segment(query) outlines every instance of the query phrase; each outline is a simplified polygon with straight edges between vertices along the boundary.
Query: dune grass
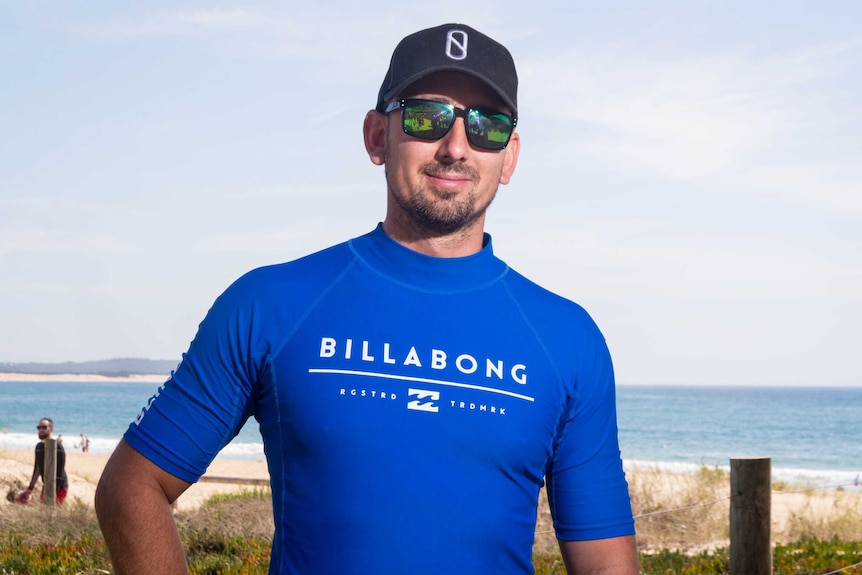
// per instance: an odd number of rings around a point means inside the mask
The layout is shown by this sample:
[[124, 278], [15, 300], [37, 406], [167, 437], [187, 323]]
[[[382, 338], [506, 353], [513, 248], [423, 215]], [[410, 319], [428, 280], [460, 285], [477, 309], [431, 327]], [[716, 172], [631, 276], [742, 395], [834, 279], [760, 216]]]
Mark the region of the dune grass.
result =
[[690, 475], [680, 474], [676, 475], [648, 469], [629, 474], [629, 489], [636, 521], [639, 549], [646, 552], [661, 549], [681, 550], [690, 554], [728, 544], [729, 533], [729, 476], [720, 469], [701, 466], [696, 473]]
[[[680, 573], [703, 574], [727, 573], [729, 561], [727, 545], [728, 518], [727, 477], [722, 471], [705, 467], [692, 476], [672, 476], [648, 470], [630, 474], [630, 490], [635, 511], [642, 573]], [[32, 575], [70, 573], [85, 575], [111, 573], [109, 559], [92, 507], [72, 498], [59, 508], [36, 504], [24, 507], [0, 501], [0, 575]], [[177, 522], [193, 574], [266, 574], [269, 561], [269, 549], [273, 528], [270, 490], [256, 489], [214, 496], [196, 510], [177, 514]], [[821, 574], [862, 562], [862, 512], [859, 498], [836, 492], [827, 510], [813, 492], [807, 505], [788, 519], [786, 528], [775, 537], [774, 574]], [[537, 575], [565, 574], [553, 534], [544, 496], [538, 518], [534, 562]], [[16, 486], [6, 484], [13, 496]]]

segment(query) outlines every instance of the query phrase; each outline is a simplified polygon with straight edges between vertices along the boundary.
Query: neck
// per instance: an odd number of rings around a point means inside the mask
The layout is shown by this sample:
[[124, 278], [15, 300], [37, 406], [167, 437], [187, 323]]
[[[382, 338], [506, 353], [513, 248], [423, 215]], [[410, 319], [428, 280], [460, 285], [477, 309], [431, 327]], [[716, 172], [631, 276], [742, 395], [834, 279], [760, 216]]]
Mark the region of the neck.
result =
[[446, 234], [432, 233], [422, 229], [410, 223], [402, 221], [389, 214], [383, 223], [383, 229], [390, 238], [402, 245], [412, 250], [432, 257], [447, 258], [464, 257], [472, 255], [482, 250], [484, 238], [484, 213], [467, 227]]

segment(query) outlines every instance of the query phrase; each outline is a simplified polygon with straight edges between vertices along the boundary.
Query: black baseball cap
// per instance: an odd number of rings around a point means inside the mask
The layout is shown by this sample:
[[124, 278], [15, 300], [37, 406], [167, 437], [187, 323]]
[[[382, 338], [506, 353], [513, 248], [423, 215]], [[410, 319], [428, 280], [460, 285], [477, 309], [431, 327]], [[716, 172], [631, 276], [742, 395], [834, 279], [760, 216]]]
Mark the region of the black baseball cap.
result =
[[393, 52], [388, 70], [378, 94], [376, 109], [380, 111], [406, 88], [426, 76], [440, 71], [454, 71], [464, 73], [481, 80], [491, 88], [512, 111], [513, 115], [517, 116], [517, 75], [513, 59], [509, 51], [501, 44], [470, 27], [462, 24], [445, 24], [417, 32], [402, 39]]

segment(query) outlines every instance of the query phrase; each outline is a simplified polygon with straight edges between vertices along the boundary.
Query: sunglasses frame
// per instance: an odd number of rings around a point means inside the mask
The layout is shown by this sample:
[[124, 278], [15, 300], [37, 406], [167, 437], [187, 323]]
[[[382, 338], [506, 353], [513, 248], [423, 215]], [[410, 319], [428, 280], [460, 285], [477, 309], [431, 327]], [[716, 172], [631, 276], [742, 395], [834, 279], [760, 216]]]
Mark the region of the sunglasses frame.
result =
[[[500, 151], [506, 148], [517, 125], [517, 117], [494, 110], [480, 107], [460, 108], [451, 104], [434, 100], [415, 98], [405, 98], [392, 101], [382, 110], [385, 115], [397, 109], [402, 109], [402, 130], [409, 136], [428, 141], [437, 141], [445, 137], [451, 130], [456, 118], [461, 117], [464, 121], [467, 139], [471, 146], [484, 151]], [[453, 115], [451, 123], [443, 133], [436, 137], [425, 137], [407, 129], [405, 109], [415, 105], [425, 105], [432, 104], [450, 110]], [[468, 118], [471, 113], [475, 113], [482, 117], [489, 118], [493, 116], [503, 116], [511, 122], [511, 126], [505, 141], [493, 147], [481, 145], [475, 140], [476, 136], [467, 129]]]

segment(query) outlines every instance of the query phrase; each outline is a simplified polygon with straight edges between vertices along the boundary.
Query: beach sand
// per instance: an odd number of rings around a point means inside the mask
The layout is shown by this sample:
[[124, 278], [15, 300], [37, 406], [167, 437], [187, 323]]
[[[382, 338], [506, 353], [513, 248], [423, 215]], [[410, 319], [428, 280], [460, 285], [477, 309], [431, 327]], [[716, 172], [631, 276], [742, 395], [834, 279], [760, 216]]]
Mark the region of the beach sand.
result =
[[[774, 542], [782, 539], [794, 515], [810, 518], [826, 518], [851, 504], [862, 510], [862, 491], [805, 491], [773, 490], [771, 507]], [[207, 499], [217, 493], [230, 493], [255, 488], [244, 480], [269, 480], [269, 475], [265, 462], [217, 458], [198, 483], [194, 484], [177, 500], [176, 508], [179, 512], [197, 508]], [[77, 499], [88, 505], [93, 505], [96, 484], [108, 459], [109, 454], [68, 452], [66, 468], [70, 483], [69, 500]], [[693, 476], [649, 469], [626, 469], [631, 484], [642, 490], [645, 484], [655, 501], [674, 501], [674, 493], [684, 490], [696, 480]], [[0, 480], [4, 493], [18, 480], [26, 486], [33, 468], [33, 451], [0, 449]], [[543, 492], [538, 515], [536, 544], [538, 548], [556, 547], [549, 510]], [[729, 504], [725, 495], [729, 495], [729, 480], [727, 489], [721, 488], [717, 491], [715, 505], [727, 508]], [[727, 545], [728, 541], [713, 541], [709, 547]]]
[[170, 374], [136, 374], [125, 376], [108, 376], [92, 374], [43, 374], [0, 372], [0, 382], [146, 382], [163, 383], [169, 378]]
[[[176, 508], [181, 511], [197, 508], [208, 498], [217, 493], [227, 493], [253, 489], [255, 485], [222, 482], [222, 479], [251, 480], [269, 480], [269, 475], [265, 462], [217, 458], [210, 466], [202, 480], [190, 487], [177, 501]], [[93, 505], [96, 485], [110, 454], [66, 452], [66, 470], [70, 484], [68, 500], [78, 499], [87, 505]], [[9, 486], [17, 479], [24, 483], [24, 488], [32, 473], [34, 456], [32, 451], [0, 449], [0, 484], [3, 488], [4, 495]], [[41, 489], [41, 482], [36, 490]], [[217, 478], [218, 482], [210, 481]]]

